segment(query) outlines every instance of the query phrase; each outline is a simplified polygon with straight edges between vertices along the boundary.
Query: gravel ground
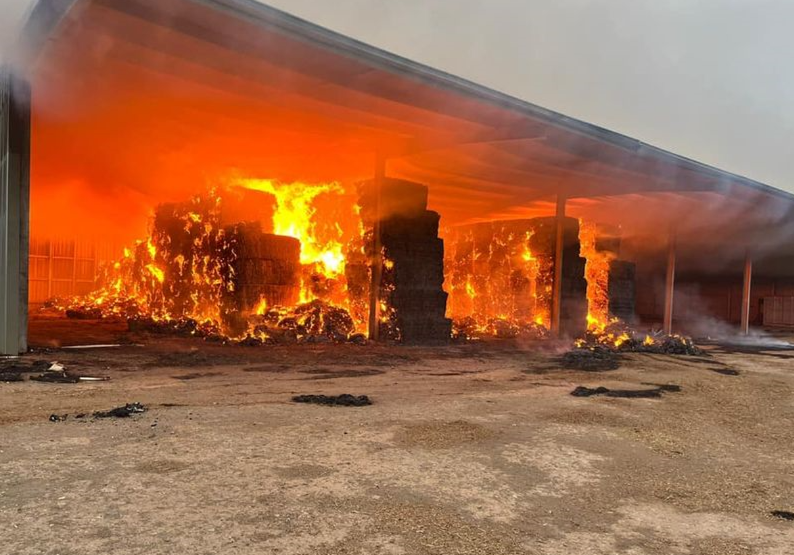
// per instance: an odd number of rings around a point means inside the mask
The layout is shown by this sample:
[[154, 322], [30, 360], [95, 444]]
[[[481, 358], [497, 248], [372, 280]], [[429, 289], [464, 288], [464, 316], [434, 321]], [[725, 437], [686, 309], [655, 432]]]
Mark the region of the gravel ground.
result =
[[[105, 382], [60, 385], [27, 381], [0, 385], [0, 554], [170, 554], [540, 554], [755, 554], [788, 555], [794, 552], [794, 523], [770, 516], [771, 510], [794, 510], [794, 351], [711, 345], [703, 357], [626, 354], [618, 369], [599, 372], [563, 369], [555, 346], [488, 344], [425, 348], [338, 346], [255, 348], [214, 346], [197, 340], [129, 337], [120, 329], [82, 322], [68, 324], [73, 341], [131, 339], [144, 345], [85, 351], [39, 350], [25, 359], [58, 360], [75, 372], [111, 377]], [[670, 383], [683, 389], [651, 399], [570, 396], [575, 386], [644, 389]], [[364, 407], [329, 407], [291, 403], [293, 394], [368, 394], [375, 404]], [[123, 420], [73, 417], [137, 400], [149, 411]], [[52, 413], [69, 415], [61, 423], [47, 420]], [[717, 372], [737, 369], [737, 376]]]

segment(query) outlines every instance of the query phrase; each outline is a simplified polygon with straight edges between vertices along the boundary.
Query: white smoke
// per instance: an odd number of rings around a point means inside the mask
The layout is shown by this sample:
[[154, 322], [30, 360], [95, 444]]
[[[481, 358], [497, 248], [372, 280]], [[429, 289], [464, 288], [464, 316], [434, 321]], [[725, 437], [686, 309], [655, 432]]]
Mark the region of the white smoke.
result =
[[11, 62], [14, 52], [14, 48], [17, 42], [21, 28], [26, 17], [34, 4], [35, 0], [0, 0], [0, 34], [0, 63]]
[[718, 315], [713, 308], [709, 306], [698, 287], [691, 284], [683, 284], [676, 287], [674, 297], [674, 331], [682, 332], [699, 340], [714, 341], [727, 344], [757, 347], [782, 348], [789, 348], [794, 347], [791, 343], [777, 338], [757, 326], [751, 326], [748, 335], [742, 334], [737, 323], [725, 321], [725, 314]]

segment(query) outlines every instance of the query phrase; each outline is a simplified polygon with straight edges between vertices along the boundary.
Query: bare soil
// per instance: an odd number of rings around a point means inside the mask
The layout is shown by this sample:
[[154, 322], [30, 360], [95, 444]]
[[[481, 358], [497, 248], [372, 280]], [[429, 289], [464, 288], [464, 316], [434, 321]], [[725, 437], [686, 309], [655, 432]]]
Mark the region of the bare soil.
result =
[[[110, 376], [110, 381], [58, 384], [25, 381], [0, 385], [0, 553], [80, 555], [103, 554], [474, 554], [713, 555], [794, 553], [794, 522], [772, 516], [771, 511], [794, 511], [794, 350], [710, 345], [703, 357], [626, 354], [617, 369], [598, 372], [562, 369], [560, 345], [473, 344], [431, 348], [340, 345], [277, 347], [231, 347], [195, 340], [127, 335], [123, 327], [90, 322], [33, 321], [31, 337], [40, 347], [25, 359], [59, 361], [76, 373]], [[574, 397], [569, 394], [577, 386], [615, 390], [647, 389], [677, 384], [682, 390], [653, 398]], [[295, 394], [369, 395], [372, 406], [340, 407], [292, 403]], [[149, 410], [125, 419], [73, 418], [133, 402], [142, 402]], [[59, 336], [64, 344], [122, 342], [142, 345], [92, 350], [66, 350], [48, 340]], [[52, 413], [70, 415], [62, 422], [49, 422]]]

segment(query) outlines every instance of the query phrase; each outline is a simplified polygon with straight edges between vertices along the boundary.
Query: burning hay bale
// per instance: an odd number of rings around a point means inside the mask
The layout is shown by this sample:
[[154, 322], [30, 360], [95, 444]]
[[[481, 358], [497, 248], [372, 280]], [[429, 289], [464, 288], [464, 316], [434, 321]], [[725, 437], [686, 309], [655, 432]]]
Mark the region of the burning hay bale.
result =
[[367, 395], [356, 396], [349, 394], [342, 394], [337, 396], [317, 395], [300, 395], [292, 397], [292, 401], [298, 403], [307, 403], [331, 406], [346, 406], [359, 407], [373, 404]]
[[[123, 258], [102, 268], [97, 290], [85, 295], [51, 304], [71, 318], [84, 319], [117, 317], [127, 319], [130, 331], [193, 337], [255, 345], [272, 342], [285, 343], [301, 341], [345, 341], [354, 334], [366, 311], [348, 293], [345, 268], [346, 259], [365, 258], [356, 214], [340, 222], [338, 218], [345, 212], [335, 204], [347, 192], [338, 184], [284, 184], [268, 181], [244, 180], [221, 190], [213, 190], [184, 202], [160, 204], [155, 210], [150, 236], [125, 251]], [[327, 221], [321, 221], [317, 206], [324, 206]], [[314, 303], [298, 304], [300, 299], [315, 299]], [[353, 213], [354, 199], [350, 194], [349, 207]], [[249, 316], [270, 316], [257, 321]]]
[[[538, 329], [527, 328], [521, 331], [509, 328], [533, 324], [537, 327], [549, 327], [552, 305], [557, 219], [541, 218], [487, 222], [457, 227], [448, 235], [449, 247], [446, 257], [445, 278], [450, 294], [449, 312], [455, 320], [476, 319], [476, 333], [467, 334], [472, 337], [484, 337], [495, 334], [499, 337], [520, 335], [529, 331], [529, 335], [546, 336]], [[563, 221], [563, 251], [560, 326], [566, 335], [577, 336], [584, 332], [587, 309], [586, 282], [584, 278], [585, 259], [580, 256], [579, 234], [579, 221], [566, 217]], [[459, 323], [457, 337], [465, 336]]]

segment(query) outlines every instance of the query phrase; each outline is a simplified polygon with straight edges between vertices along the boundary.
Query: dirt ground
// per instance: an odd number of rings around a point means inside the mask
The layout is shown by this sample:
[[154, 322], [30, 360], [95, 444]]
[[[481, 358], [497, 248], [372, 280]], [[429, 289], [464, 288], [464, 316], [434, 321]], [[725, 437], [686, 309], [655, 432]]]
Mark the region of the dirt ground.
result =
[[[61, 320], [31, 327], [33, 341], [43, 345], [56, 331], [78, 343], [121, 340], [142, 345], [92, 350], [38, 349], [24, 359], [58, 360], [77, 373], [110, 376], [110, 381], [63, 385], [31, 382], [0, 383], [0, 554], [359, 554], [363, 555], [552, 554], [754, 554], [787, 555], [794, 553], [794, 522], [772, 517], [770, 511], [794, 509], [794, 350], [709, 346], [704, 357], [627, 354], [616, 371], [588, 372], [562, 369], [559, 350], [550, 345], [479, 344], [426, 348], [369, 346], [231, 347], [189, 339], [130, 337], [119, 327]], [[682, 390], [651, 399], [570, 396], [576, 385], [642, 390], [652, 384], [679, 384]], [[293, 394], [369, 394], [374, 404], [366, 407], [329, 407], [291, 403]], [[73, 418], [75, 414], [107, 409], [137, 400], [149, 411], [128, 419]], [[63, 422], [49, 422], [52, 413], [69, 415]]]

